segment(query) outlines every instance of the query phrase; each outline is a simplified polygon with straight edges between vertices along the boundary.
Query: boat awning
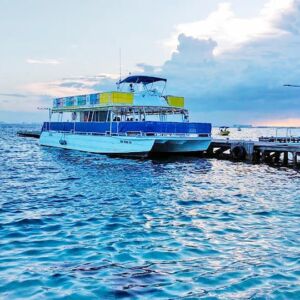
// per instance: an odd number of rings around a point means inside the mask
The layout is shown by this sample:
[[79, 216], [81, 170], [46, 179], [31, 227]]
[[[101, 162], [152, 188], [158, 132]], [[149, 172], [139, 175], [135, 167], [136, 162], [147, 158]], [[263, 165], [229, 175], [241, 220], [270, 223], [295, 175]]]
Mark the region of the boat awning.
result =
[[130, 76], [119, 82], [120, 84], [123, 83], [141, 83], [148, 84], [160, 81], [162, 81], [166, 82], [168, 80], [164, 78], [163, 78], [148, 76], [141, 76], [137, 75], [135, 76]]

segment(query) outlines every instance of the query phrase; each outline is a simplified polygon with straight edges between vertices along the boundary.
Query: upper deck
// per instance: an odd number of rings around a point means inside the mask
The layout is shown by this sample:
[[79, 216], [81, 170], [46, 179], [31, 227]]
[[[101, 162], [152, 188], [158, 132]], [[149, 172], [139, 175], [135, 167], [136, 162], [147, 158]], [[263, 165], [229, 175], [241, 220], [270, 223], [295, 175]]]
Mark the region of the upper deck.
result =
[[[144, 76], [130, 76], [125, 79], [117, 83], [117, 91], [106, 92], [58, 98], [54, 99], [53, 104], [53, 112], [75, 112], [95, 110], [104, 110], [137, 109], [143, 109], [145, 113], [161, 113], [162, 111], [165, 113], [182, 113], [186, 111], [184, 108], [184, 97], [165, 95], [164, 94], [166, 79], [156, 77]], [[153, 85], [158, 82], [164, 82], [163, 90], [159, 90], [158, 86]]]

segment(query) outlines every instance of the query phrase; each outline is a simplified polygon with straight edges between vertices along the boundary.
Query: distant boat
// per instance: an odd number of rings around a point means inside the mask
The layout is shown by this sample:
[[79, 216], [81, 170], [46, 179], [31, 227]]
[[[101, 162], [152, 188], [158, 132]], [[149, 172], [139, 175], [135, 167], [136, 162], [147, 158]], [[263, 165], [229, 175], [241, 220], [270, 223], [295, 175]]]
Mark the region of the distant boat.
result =
[[221, 126], [219, 129], [219, 135], [224, 136], [228, 136], [230, 133], [231, 132], [227, 129], [230, 127], [225, 126]]
[[[40, 145], [91, 152], [107, 154], [117, 154], [129, 156], [146, 156], [151, 153], [193, 153], [207, 150], [211, 142], [211, 123], [201, 123], [189, 122], [189, 112], [184, 107], [184, 97], [164, 95], [167, 79], [145, 76], [130, 76], [117, 83], [117, 91], [108, 92], [60, 98], [54, 99], [53, 107], [50, 111], [49, 122], [44, 122], [40, 138]], [[57, 121], [53, 122], [52, 114], [56, 114]], [[160, 92], [158, 84], [163, 82], [164, 84]]]

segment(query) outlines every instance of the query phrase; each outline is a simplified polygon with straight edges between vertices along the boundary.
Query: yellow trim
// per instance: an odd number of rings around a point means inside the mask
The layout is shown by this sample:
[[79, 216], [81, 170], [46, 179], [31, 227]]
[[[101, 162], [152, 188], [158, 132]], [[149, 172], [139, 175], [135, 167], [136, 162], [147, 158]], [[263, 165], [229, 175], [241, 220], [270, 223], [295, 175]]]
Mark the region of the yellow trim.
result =
[[122, 104], [133, 105], [133, 93], [119, 92], [106, 92], [100, 94], [100, 104]]
[[184, 102], [184, 97], [172, 96], [168, 95], [170, 96], [166, 96], [168, 104], [171, 106], [183, 108], [185, 103]]

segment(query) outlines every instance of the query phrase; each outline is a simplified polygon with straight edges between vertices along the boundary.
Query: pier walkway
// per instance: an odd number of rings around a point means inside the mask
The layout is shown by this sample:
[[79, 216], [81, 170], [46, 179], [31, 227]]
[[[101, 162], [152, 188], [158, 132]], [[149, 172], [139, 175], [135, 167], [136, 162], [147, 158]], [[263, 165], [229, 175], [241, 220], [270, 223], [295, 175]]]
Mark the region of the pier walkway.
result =
[[230, 159], [238, 161], [246, 161], [250, 163], [266, 163], [274, 165], [292, 166], [296, 168], [299, 168], [298, 157], [300, 154], [300, 143], [291, 142], [287, 143], [279, 142], [258, 141], [248, 140], [241, 140], [219, 139], [213, 139], [213, 140], [209, 148], [204, 155], [207, 157], [211, 157], [221, 159]]

